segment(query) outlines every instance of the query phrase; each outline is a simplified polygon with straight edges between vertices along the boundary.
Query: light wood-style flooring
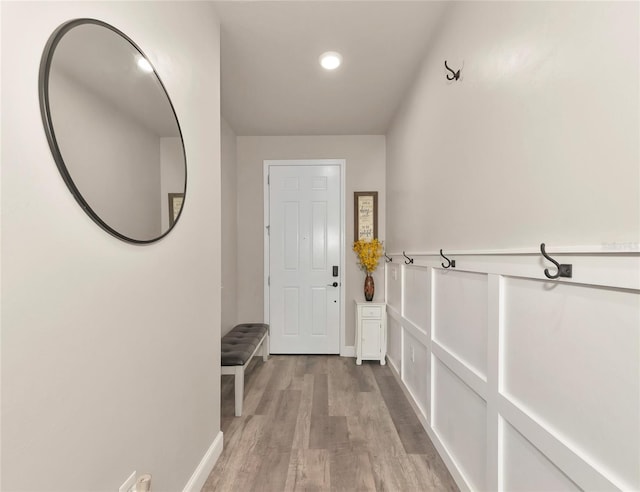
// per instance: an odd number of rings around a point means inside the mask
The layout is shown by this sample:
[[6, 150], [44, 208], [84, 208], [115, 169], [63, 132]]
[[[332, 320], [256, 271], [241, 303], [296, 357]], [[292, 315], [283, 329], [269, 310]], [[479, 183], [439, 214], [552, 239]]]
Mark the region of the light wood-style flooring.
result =
[[398, 383], [388, 367], [372, 361], [356, 367], [355, 359], [335, 356], [271, 356], [267, 363], [255, 356], [245, 374], [245, 397], [242, 417], [234, 417], [233, 377], [222, 377], [222, 430], [224, 434], [224, 450], [203, 488], [203, 492], [222, 491], [379, 491], [458, 491], [457, 487], [421, 425]]

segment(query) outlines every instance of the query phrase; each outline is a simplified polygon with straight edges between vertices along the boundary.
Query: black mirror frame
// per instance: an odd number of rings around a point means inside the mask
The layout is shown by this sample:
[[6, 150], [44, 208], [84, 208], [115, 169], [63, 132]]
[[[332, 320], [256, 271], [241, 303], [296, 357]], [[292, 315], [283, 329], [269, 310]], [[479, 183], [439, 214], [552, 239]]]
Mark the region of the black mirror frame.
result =
[[136, 244], [147, 244], [155, 242], [161, 239], [171, 232], [179, 220], [183, 210], [187, 192], [187, 164], [185, 143], [179, 121], [173, 104], [165, 86], [154, 68], [153, 72], [166, 96], [174, 116], [181, 142], [184, 162], [184, 200], [181, 208], [174, 222], [160, 236], [147, 240], [143, 240], [131, 238], [122, 234], [104, 222], [96, 212], [92, 209], [76, 186], [66, 166], [57, 141], [51, 116], [49, 96], [49, 74], [55, 49], [62, 38], [66, 33], [75, 27], [86, 24], [93, 24], [109, 29], [130, 43], [133, 48], [138, 51], [141, 56], [148, 60], [141, 48], [130, 38], [120, 30], [105, 22], [90, 18], [79, 18], [68, 21], [61, 25], [52, 33], [45, 46], [40, 64], [38, 85], [40, 108], [43, 125], [52, 154], [57, 167], [65, 183], [75, 199], [88, 216], [105, 231], [123, 241]]

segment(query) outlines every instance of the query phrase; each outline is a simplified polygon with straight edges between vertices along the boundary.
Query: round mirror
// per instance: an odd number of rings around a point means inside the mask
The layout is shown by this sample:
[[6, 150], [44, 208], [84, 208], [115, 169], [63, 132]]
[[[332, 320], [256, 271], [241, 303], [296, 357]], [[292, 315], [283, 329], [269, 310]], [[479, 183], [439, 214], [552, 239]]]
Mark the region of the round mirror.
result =
[[77, 19], [61, 25], [49, 39], [41, 61], [39, 86], [41, 112], [50, 147], [62, 177], [76, 199], [89, 216], [106, 231], [123, 240], [138, 243], [148, 243], [159, 239], [168, 233], [179, 218], [186, 190], [186, 162], [182, 135], [173, 106], [162, 83], [150, 62], [133, 41], [117, 29], [101, 21], [90, 19]]

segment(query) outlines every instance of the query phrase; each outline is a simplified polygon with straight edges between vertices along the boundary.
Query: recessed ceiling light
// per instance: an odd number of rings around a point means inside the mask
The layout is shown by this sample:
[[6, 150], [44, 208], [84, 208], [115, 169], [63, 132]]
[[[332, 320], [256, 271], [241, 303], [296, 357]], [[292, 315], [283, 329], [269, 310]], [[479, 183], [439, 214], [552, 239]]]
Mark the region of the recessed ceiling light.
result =
[[149, 73], [153, 72], [153, 68], [147, 59], [143, 57], [140, 57], [137, 62], [138, 67], [143, 71]]
[[320, 62], [321, 66], [327, 70], [333, 70], [339, 67], [342, 61], [342, 56], [337, 52], [330, 51], [323, 53], [320, 57]]

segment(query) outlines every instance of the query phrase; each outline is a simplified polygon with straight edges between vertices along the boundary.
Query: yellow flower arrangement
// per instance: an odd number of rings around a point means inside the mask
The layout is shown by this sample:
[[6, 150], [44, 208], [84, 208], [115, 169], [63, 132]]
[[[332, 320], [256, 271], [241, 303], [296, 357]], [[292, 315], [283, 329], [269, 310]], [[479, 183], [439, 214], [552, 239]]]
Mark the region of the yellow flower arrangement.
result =
[[362, 240], [355, 241], [353, 244], [353, 251], [357, 254], [360, 268], [368, 274], [369, 274], [376, 270], [379, 261], [384, 251], [383, 245], [381, 241], [376, 238], [369, 241]]

